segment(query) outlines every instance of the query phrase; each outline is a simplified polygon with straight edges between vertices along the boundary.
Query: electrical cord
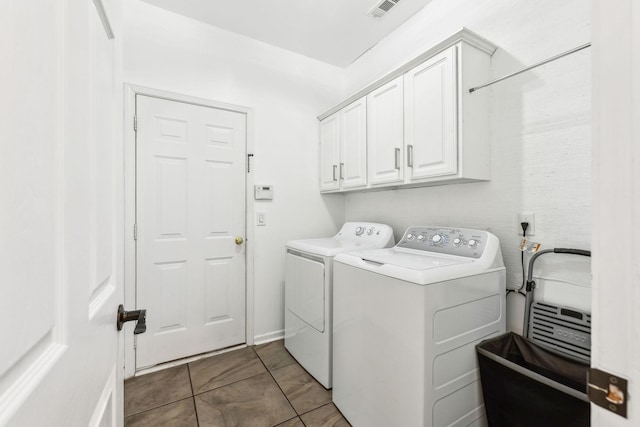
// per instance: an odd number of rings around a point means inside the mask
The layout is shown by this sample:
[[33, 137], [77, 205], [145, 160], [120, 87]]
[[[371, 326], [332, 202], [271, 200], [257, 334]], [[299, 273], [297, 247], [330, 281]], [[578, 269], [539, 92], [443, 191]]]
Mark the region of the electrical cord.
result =
[[[510, 293], [516, 293], [526, 297], [526, 294], [522, 290], [524, 289], [526, 280], [525, 275], [524, 252], [525, 251], [521, 251], [521, 260], [522, 278], [522, 282], [521, 286], [517, 289], [509, 289], [505, 292], [507, 297]], [[523, 232], [523, 240], [526, 236], [526, 231], [529, 225], [528, 222], [522, 222], [521, 225]]]

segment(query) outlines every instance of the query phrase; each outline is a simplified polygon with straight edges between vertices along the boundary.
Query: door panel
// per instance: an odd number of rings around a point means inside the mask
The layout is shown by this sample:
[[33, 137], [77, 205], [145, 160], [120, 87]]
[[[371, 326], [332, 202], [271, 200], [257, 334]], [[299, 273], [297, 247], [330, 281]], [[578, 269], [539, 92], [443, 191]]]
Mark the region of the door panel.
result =
[[367, 95], [367, 126], [369, 170], [369, 183], [378, 184], [402, 181], [403, 175], [403, 149], [404, 145], [403, 132], [403, 82], [402, 75]]
[[230, 311], [228, 295], [227, 294], [228, 288], [225, 286], [217, 286], [217, 283], [228, 283], [230, 274], [229, 269], [229, 265], [231, 258], [224, 258], [222, 259], [210, 259], [206, 260], [205, 273], [206, 305], [205, 319], [208, 324], [220, 320], [229, 318]]
[[0, 46], [0, 56], [11, 59], [11, 67], [5, 67], [0, 87], [4, 103], [11, 108], [1, 110], [0, 143], [0, 197], [4, 204], [0, 216], [0, 269], [3, 273], [0, 331], [4, 344], [0, 348], [0, 425], [24, 426], [101, 425], [122, 425], [122, 366], [118, 366], [119, 337], [115, 325], [116, 310], [122, 299], [123, 238], [113, 231], [122, 227], [121, 62], [121, 41], [111, 35], [120, 36], [120, 1], [65, 1], [39, 3], [36, 14], [31, 2], [18, 2], [4, 9], [0, 21], [3, 40], [11, 41]]
[[245, 246], [235, 244], [235, 238], [245, 234], [245, 189], [246, 119], [245, 114], [146, 96], [136, 95], [138, 124], [137, 139], [137, 306], [147, 309], [147, 333], [137, 337], [136, 364], [137, 369], [238, 344], [245, 343]]
[[453, 174], [457, 173], [457, 146], [456, 77], [457, 73], [456, 60], [456, 46], [450, 48], [409, 72], [405, 76], [405, 135], [407, 145], [412, 147], [413, 154], [412, 159], [413, 166], [409, 168], [412, 179], [416, 179], [442, 175]]
[[216, 235], [223, 236], [228, 235], [232, 232], [234, 223], [233, 216], [235, 208], [230, 204], [222, 204], [218, 201], [233, 200], [233, 191], [238, 188], [234, 184], [233, 179], [236, 174], [233, 162], [225, 162], [208, 160], [206, 164], [205, 178], [206, 210], [208, 214], [206, 220], [206, 229], [209, 238]]
[[178, 238], [185, 238], [187, 229], [187, 214], [186, 210], [187, 192], [187, 163], [185, 158], [178, 158], [156, 157], [156, 197], [158, 201], [156, 208], [156, 214], [158, 218], [158, 228], [157, 239]]
[[159, 310], [154, 317], [158, 318], [158, 333], [163, 333], [177, 329], [183, 329], [187, 327], [187, 291], [188, 287], [187, 270], [187, 266], [186, 262], [178, 262], [174, 263], [157, 263], [155, 266], [157, 270], [155, 275], [157, 287], [151, 290], [158, 296], [160, 303]]

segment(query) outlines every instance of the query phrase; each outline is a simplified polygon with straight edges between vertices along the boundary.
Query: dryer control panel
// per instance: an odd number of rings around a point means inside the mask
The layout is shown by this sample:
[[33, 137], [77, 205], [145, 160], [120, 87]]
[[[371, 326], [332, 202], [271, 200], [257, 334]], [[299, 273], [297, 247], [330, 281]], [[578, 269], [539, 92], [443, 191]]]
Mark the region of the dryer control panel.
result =
[[346, 222], [342, 227], [334, 238], [340, 241], [353, 242], [368, 242], [372, 243], [377, 247], [391, 247], [395, 242], [393, 238], [393, 231], [391, 227], [385, 224], [362, 222]]
[[479, 258], [481, 257], [488, 239], [488, 235], [487, 231], [460, 228], [425, 226], [412, 226], [407, 229], [404, 235], [396, 247], [417, 250], [474, 258]]

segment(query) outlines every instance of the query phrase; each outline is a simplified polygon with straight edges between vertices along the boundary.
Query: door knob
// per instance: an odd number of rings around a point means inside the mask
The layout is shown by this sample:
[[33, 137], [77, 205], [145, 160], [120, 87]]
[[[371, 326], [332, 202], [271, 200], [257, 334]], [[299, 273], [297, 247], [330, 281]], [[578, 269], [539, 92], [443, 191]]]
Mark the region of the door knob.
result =
[[241, 237], [237, 237], [235, 238], [235, 242], [237, 245], [241, 245], [244, 241], [245, 240]]
[[117, 317], [117, 330], [121, 331], [124, 323], [130, 321], [137, 321], [134, 331], [134, 334], [138, 334], [146, 332], [146, 309], [137, 310], [131, 311], [125, 311], [123, 306], [121, 303], [118, 308]]

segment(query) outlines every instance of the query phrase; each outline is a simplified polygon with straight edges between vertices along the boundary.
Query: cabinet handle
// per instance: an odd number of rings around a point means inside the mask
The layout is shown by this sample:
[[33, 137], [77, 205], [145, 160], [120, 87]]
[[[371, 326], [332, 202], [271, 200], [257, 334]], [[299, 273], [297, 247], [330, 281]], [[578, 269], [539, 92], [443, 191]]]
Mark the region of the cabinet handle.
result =
[[344, 163], [340, 163], [340, 172], [339, 176], [341, 180], [344, 179]]
[[400, 148], [395, 148], [395, 169], [400, 170]]
[[407, 166], [409, 167], [413, 167], [413, 145], [407, 145]]
[[336, 173], [337, 171], [337, 165], [333, 165], [333, 181], [337, 181]]

